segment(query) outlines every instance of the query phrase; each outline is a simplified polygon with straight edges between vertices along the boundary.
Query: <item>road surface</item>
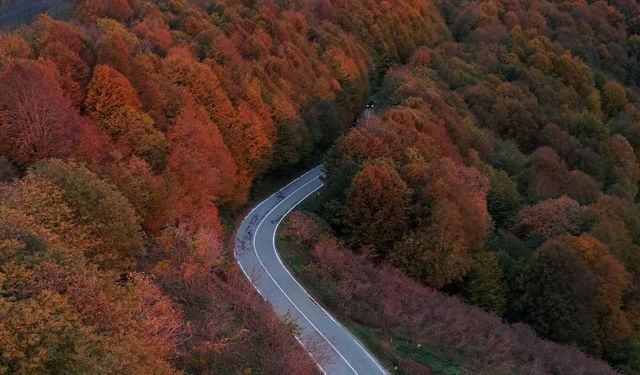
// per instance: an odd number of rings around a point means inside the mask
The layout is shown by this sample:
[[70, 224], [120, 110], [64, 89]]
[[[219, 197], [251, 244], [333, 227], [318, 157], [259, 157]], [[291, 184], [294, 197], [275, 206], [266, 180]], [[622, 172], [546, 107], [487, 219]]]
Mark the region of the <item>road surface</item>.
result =
[[324, 170], [317, 166], [256, 206], [241, 223], [237, 233], [235, 255], [242, 270], [263, 298], [270, 303], [280, 316], [290, 315], [297, 321], [302, 330], [298, 340], [309, 352], [322, 372], [328, 375], [375, 375], [388, 373], [354, 336], [311, 297], [295, 279], [283, 263], [277, 252], [275, 241], [277, 229], [282, 220], [302, 201], [320, 189], [324, 184], [321, 178]]

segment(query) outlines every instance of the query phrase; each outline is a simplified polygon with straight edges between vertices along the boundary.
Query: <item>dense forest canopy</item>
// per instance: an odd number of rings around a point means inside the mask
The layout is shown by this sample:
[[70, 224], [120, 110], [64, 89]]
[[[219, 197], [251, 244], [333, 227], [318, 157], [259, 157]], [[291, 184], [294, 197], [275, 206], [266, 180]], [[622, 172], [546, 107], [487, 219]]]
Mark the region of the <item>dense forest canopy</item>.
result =
[[635, 2], [449, 1], [439, 4], [453, 38], [433, 48], [420, 47], [407, 64], [391, 68], [383, 81], [378, 98], [385, 105], [376, 118], [366, 121], [338, 140], [327, 156], [328, 182], [321, 214], [355, 252], [373, 251], [378, 261], [390, 262], [426, 285], [457, 295], [512, 322], [526, 322], [545, 338], [579, 347], [629, 372], [640, 371], [638, 311], [640, 244], [638, 195], [640, 103], [637, 88], [640, 70], [636, 48], [640, 10]]
[[[28, 24], [0, 36], [0, 373], [224, 373], [313, 374], [316, 366], [293, 338], [296, 325], [276, 318], [238, 271], [224, 240], [261, 181], [319, 161], [326, 151], [327, 185], [318, 212], [340, 238], [337, 252], [361, 254], [371, 278], [380, 277], [382, 270], [418, 291], [427, 300], [449, 301], [438, 289], [465, 299], [488, 312], [455, 302], [436, 320], [497, 322], [499, 318], [528, 324], [542, 337], [577, 347], [623, 371], [640, 370], [640, 253], [640, 222], [637, 204], [640, 103], [636, 85], [640, 77], [640, 9], [634, 1], [587, 1], [266, 0], [83, 0], [74, 5], [65, 21], [41, 14]], [[502, 323], [503, 339], [524, 350], [503, 352], [496, 346], [486, 353], [514, 365], [504, 371], [609, 373], [614, 371], [600, 361]], [[378, 113], [366, 122], [356, 122], [368, 98], [375, 93]], [[477, 344], [462, 334], [453, 336], [450, 346], [471, 354]]]

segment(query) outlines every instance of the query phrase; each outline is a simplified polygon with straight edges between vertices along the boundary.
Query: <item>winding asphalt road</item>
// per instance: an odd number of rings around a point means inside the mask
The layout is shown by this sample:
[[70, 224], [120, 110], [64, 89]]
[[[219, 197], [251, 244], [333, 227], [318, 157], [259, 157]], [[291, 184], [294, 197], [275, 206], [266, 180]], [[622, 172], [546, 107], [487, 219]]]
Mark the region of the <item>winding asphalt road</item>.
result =
[[256, 206], [241, 223], [237, 233], [235, 255], [242, 270], [263, 298], [270, 303], [280, 316], [289, 315], [294, 318], [302, 329], [302, 333], [296, 338], [308, 351], [322, 372], [328, 375], [375, 375], [388, 373], [353, 335], [306, 292], [285, 266], [277, 252], [275, 241], [277, 229], [282, 220], [301, 202], [324, 186], [322, 179], [323, 171], [322, 167], [316, 167], [298, 178]]

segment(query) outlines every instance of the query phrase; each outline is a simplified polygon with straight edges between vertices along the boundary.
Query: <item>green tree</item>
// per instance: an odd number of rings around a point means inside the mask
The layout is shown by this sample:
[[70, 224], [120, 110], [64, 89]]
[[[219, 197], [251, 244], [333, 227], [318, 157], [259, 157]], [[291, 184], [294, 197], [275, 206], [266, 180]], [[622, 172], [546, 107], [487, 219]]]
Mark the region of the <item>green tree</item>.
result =
[[103, 267], [108, 269], [123, 270], [132, 269], [136, 258], [144, 253], [143, 240], [143, 234], [140, 225], [140, 219], [131, 205], [124, 196], [111, 185], [101, 179], [82, 165], [72, 162], [66, 162], [56, 159], [51, 159], [35, 164], [31, 172], [34, 176], [51, 182], [58, 186], [63, 192], [63, 198], [67, 205], [72, 208], [81, 223], [90, 227], [94, 236], [100, 241], [88, 251], [88, 256]]
[[142, 158], [156, 171], [163, 171], [169, 152], [169, 143], [164, 134], [154, 127], [154, 121], [150, 116], [128, 105], [114, 107], [109, 113], [101, 117], [99, 121], [100, 123], [122, 149]]
[[467, 295], [469, 302], [484, 309], [484, 310], [500, 314], [504, 314], [506, 307], [506, 288], [502, 276], [502, 271], [497, 253], [489, 251], [485, 251], [475, 254], [469, 277], [467, 288]]
[[290, 120], [277, 122], [277, 138], [274, 147], [274, 155], [273, 157], [274, 165], [271, 167], [275, 169], [279, 168], [283, 169], [290, 168], [298, 163], [311, 152], [312, 146], [308, 129], [302, 121]]
[[512, 180], [505, 171], [496, 169], [488, 165], [484, 165], [479, 168], [489, 179], [490, 187], [487, 196], [487, 207], [490, 214], [497, 226], [501, 226], [509, 222], [517, 213], [521, 207], [521, 199], [516, 182]]
[[565, 343], [577, 344], [591, 352], [601, 355], [613, 344], [629, 337], [629, 324], [621, 310], [623, 296], [629, 284], [629, 276], [621, 263], [610, 254], [606, 246], [589, 235], [582, 235], [578, 237], [564, 235], [547, 242], [531, 255], [520, 281], [523, 293], [518, 303], [526, 321], [544, 336]]
[[585, 91], [592, 86], [594, 81], [591, 69], [578, 58], [573, 56], [569, 53], [565, 53], [560, 56], [553, 59], [555, 73], [562, 81], [579, 91]]
[[572, 115], [567, 125], [570, 133], [576, 137], [585, 145], [591, 147], [594, 151], [599, 152], [603, 151], [606, 146], [606, 142], [609, 136], [609, 130], [596, 115], [589, 112], [583, 111], [583, 112]]
[[[401, 269], [411, 276], [432, 287], [439, 289], [454, 281], [461, 280], [471, 267], [472, 259], [457, 229], [451, 230], [448, 225], [439, 225], [435, 224], [422, 231], [409, 233], [394, 248], [390, 257], [393, 264]], [[453, 206], [448, 208], [455, 212]], [[461, 221], [457, 217], [454, 221]]]
[[625, 108], [627, 101], [626, 91], [624, 87], [619, 83], [615, 81], [609, 81], [604, 85], [603, 90], [603, 108], [606, 113], [613, 116]]
[[576, 249], [562, 242], [552, 241], [547, 243], [531, 255], [523, 272], [520, 282], [523, 288], [523, 294], [517, 302], [517, 306], [524, 315], [524, 319], [538, 332], [544, 336], [560, 342], [578, 344], [584, 346], [593, 346], [593, 336], [597, 328], [597, 303], [595, 294], [597, 286], [597, 281], [594, 275], [589, 271], [588, 266]]

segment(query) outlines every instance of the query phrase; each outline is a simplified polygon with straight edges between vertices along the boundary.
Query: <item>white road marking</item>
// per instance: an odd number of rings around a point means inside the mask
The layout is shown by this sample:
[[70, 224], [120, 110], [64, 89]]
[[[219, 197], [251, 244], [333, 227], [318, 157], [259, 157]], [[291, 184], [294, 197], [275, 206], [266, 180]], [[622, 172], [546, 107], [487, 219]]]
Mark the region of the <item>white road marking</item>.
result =
[[[295, 308], [310, 324], [315, 330], [332, 348], [355, 374], [359, 375], [358, 373], [339, 350], [334, 345], [302, 311], [287, 294], [266, 267], [258, 253], [255, 244], [257, 232], [268, 216], [292, 196], [322, 176], [322, 173], [304, 184], [300, 187], [286, 196], [266, 213], [259, 222], [252, 234], [252, 247], [257, 258], [260, 264], [277, 287]], [[311, 195], [324, 186], [324, 182], [322, 184], [299, 200], [280, 217], [275, 227], [272, 237], [272, 243], [275, 254], [279, 262], [291, 278], [306, 295], [341, 329], [348, 334], [353, 341], [375, 364], [383, 374], [388, 374], [373, 356], [360, 344], [356, 338], [315, 300], [299, 283], [284, 264], [279, 254], [275, 245], [275, 237], [279, 226], [285, 217], [296, 207]], [[243, 223], [259, 208], [278, 194], [282, 193], [285, 189], [314, 171], [320, 167], [316, 167], [303, 174], [264, 200], [252, 209], [242, 222]], [[251, 279], [239, 260], [238, 263], [242, 271], [262, 297], [266, 300], [259, 288]], [[323, 369], [313, 356], [313, 354], [307, 350], [314, 361], [321, 371], [326, 374], [325, 370]], [[237, 259], [237, 242], [234, 251]], [[296, 337], [302, 346], [306, 349], [305, 345]]]
[[317, 191], [324, 186], [323, 182], [320, 186], [291, 207], [285, 214], [281, 216], [274, 229], [274, 232], [272, 238], [272, 243], [274, 252], [279, 262], [287, 273], [302, 290], [337, 326], [345, 331], [354, 342], [375, 364], [382, 373], [386, 375], [386, 371], [378, 362], [358, 341], [351, 333], [348, 329], [347, 329], [332, 316], [321, 304], [317, 302], [297, 280], [291, 273], [288, 268], [284, 264], [276, 248], [276, 237], [279, 226], [284, 219], [302, 202], [309, 196]]
[[[244, 218], [241, 223], [242, 224], [260, 207], [280, 192], [287, 188], [291, 185], [297, 181], [301, 179], [318, 168], [320, 168], [320, 166], [312, 169], [295, 179], [279, 190], [267, 198], [265, 199], [252, 209], [250, 211]], [[254, 285], [252, 278], [248, 274], [240, 262], [238, 260], [237, 264], [238, 263], [243, 273], [250, 282]], [[236, 242], [236, 246], [234, 246], [234, 255], [236, 259], [238, 259], [237, 252], [237, 240]], [[262, 294], [258, 289], [258, 293], [259, 292], [261, 296]], [[255, 289], [257, 290], [257, 286]]]
[[[318, 361], [311, 355], [311, 357], [318, 368], [324, 375], [328, 375], [320, 365]], [[295, 338], [302, 347], [310, 353], [309, 349], [306, 346], [300, 339], [298, 336], [294, 336]]]
[[[267, 212], [257, 226], [252, 239], [254, 252], [260, 263], [276, 286], [283, 294], [286, 298], [294, 307], [307, 321], [316, 331], [331, 347], [352, 371], [354, 374], [359, 375], [357, 371], [353, 367], [344, 356], [324, 334], [319, 329], [295, 303], [283, 289], [266, 267], [258, 253], [255, 244], [256, 235], [266, 218], [283, 203], [287, 200], [285, 199], [277, 204], [270, 210]], [[318, 179], [318, 176], [303, 185], [290, 194], [289, 197]], [[305, 198], [318, 190], [316, 189], [307, 195]]]

